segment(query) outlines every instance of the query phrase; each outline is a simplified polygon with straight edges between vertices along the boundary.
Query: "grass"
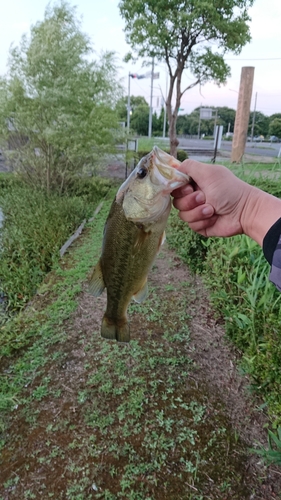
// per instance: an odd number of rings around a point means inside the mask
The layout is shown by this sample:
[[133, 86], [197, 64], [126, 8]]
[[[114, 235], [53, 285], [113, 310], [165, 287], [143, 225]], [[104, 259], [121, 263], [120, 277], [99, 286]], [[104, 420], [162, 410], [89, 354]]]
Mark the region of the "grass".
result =
[[[269, 268], [261, 249], [257, 244], [245, 235], [224, 239], [213, 238], [205, 239], [189, 230], [187, 225], [178, 220], [177, 213], [171, 216], [171, 227], [168, 239], [183, 259], [194, 271], [203, 273], [205, 283], [209, 288], [212, 304], [217, 311], [217, 315], [224, 320], [227, 334], [232, 341], [242, 352], [242, 367], [251, 377], [252, 384], [256, 391], [264, 398], [273, 422], [277, 425], [281, 423], [281, 408], [280, 387], [281, 381], [280, 368], [281, 358], [280, 341], [281, 295], [268, 280]], [[268, 178], [265, 172], [261, 175], [254, 175], [258, 170], [255, 166], [249, 175], [235, 166], [235, 173], [245, 180], [281, 198], [280, 181], [275, 177]]]
[[[1, 446], [0, 498], [49, 498], [79, 500], [99, 499], [166, 500], [176, 499], [199, 500], [248, 499], [257, 486], [249, 478], [246, 465], [248, 450], [229, 420], [220, 398], [211, 391], [205, 381], [197, 378], [189, 336], [188, 305], [197, 299], [188, 281], [179, 282], [170, 278], [161, 289], [157, 283], [158, 267], [154, 265], [150, 297], [142, 304], [130, 305], [130, 317], [137, 333], [129, 345], [125, 346], [102, 340], [91, 309], [103, 309], [102, 299], [88, 299], [83, 293], [84, 283], [91, 267], [99, 256], [105, 219], [113, 196], [112, 192], [98, 217], [88, 225], [82, 238], [68, 256], [54, 263], [53, 269], [26, 310], [1, 328], [0, 353], [3, 369], [0, 376]], [[267, 279], [267, 269], [257, 246], [245, 237], [214, 241], [204, 239], [188, 231], [186, 225], [178, 225], [175, 215], [171, 217], [170, 237], [182, 257], [197, 270], [207, 265], [206, 281], [213, 291], [212, 300], [226, 321], [228, 334], [244, 353], [244, 368], [251, 376], [260, 392], [267, 397], [272, 414], [276, 414], [280, 382], [276, 368], [280, 353], [279, 327], [275, 326], [275, 316], [279, 306], [279, 294], [272, 301], [272, 291]], [[280, 463], [280, 434], [272, 434], [268, 450], [261, 450], [260, 455], [269, 462]], [[167, 274], [178, 264], [172, 261], [167, 264]]]
[[[185, 498], [189, 500], [233, 498], [239, 500], [249, 498], [252, 486], [243, 479], [245, 471], [246, 449], [230, 422], [220, 401], [201, 379], [199, 386], [194, 377], [194, 367], [189, 337], [187, 301], [195, 299], [188, 283], [168, 282], [163, 291], [155, 284], [147, 301], [143, 305], [131, 304], [130, 316], [137, 334], [127, 347], [100, 339], [99, 326], [93, 322], [92, 307], [99, 308], [99, 300], [87, 299], [81, 294], [86, 277], [99, 255], [104, 222], [109, 209], [108, 201], [71, 254], [57, 263], [49, 278], [42, 286], [30, 307], [2, 330], [1, 354], [6, 366], [1, 378], [2, 436], [0, 498], [49, 498], [79, 500], [94, 498], [117, 500], [121, 498], [136, 500], [165, 500]], [[156, 265], [152, 274], [155, 280], [158, 272]]]
[[[98, 200], [105, 195], [109, 188], [109, 183], [92, 179], [83, 181], [78, 179], [73, 183], [71, 196], [46, 196], [44, 192], [27, 187], [14, 176], [9, 175], [0, 177], [3, 187], [0, 198], [0, 204], [4, 214], [4, 221], [1, 230], [1, 238], [0, 257], [1, 261], [0, 276], [1, 290], [5, 297], [5, 303], [9, 312], [17, 310], [25, 306], [34, 293], [46, 274], [50, 271], [53, 265], [59, 259], [59, 250], [68, 238], [77, 228], [84, 218], [90, 217]], [[5, 315], [0, 315], [0, 322], [6, 320]]]
[[152, 150], [155, 145], [156, 145], [161, 148], [169, 148], [169, 139], [165, 138], [155, 138], [141, 137], [139, 138], [138, 139], [138, 150], [141, 151], [148, 151]]

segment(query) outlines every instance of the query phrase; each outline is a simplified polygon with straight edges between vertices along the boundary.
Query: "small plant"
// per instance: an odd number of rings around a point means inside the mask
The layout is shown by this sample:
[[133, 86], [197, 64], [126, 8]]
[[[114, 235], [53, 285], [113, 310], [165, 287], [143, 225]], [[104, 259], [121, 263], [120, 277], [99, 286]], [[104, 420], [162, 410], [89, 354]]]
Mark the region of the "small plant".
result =
[[177, 211], [173, 209], [170, 214], [168, 230], [167, 231], [167, 240], [170, 246], [175, 249], [184, 262], [188, 264], [192, 271], [202, 271], [204, 267], [204, 263], [207, 253], [207, 247], [208, 240], [202, 236], [190, 230], [186, 223], [179, 219]]
[[263, 448], [251, 450], [262, 457], [266, 464], [270, 464], [281, 465], [281, 427], [278, 427], [276, 432], [269, 430], [268, 433], [268, 449]]

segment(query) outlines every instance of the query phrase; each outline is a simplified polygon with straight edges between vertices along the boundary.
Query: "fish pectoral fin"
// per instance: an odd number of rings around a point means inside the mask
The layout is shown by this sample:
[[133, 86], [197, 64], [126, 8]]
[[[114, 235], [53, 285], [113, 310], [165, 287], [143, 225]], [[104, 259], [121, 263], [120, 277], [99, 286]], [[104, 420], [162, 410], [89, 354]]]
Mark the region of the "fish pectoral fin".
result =
[[134, 245], [132, 249], [132, 254], [134, 255], [138, 254], [141, 250], [147, 239], [148, 238], [150, 237], [151, 233], [151, 231], [145, 231], [141, 224], [140, 226]]
[[165, 230], [160, 237], [159, 241], [159, 245], [158, 250], [159, 251], [161, 246], [163, 245], [166, 240], [166, 235]]
[[147, 279], [144, 284], [140, 290], [136, 293], [133, 295], [133, 299], [138, 303], [140, 303], [144, 301], [148, 295], [148, 288]]
[[93, 271], [88, 281], [88, 292], [94, 296], [99, 297], [102, 293], [105, 287], [105, 286], [103, 278], [101, 266], [99, 261], [93, 270]]

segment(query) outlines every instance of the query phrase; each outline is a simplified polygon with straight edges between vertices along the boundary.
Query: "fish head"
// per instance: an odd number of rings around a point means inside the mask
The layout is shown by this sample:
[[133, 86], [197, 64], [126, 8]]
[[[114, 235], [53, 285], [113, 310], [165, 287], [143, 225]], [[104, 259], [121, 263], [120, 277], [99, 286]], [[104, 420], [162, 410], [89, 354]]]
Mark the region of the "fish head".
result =
[[156, 146], [153, 149], [149, 154], [142, 158], [136, 167], [119, 189], [116, 196], [116, 202], [122, 204], [126, 219], [136, 223], [150, 223], [158, 220], [171, 204], [170, 197], [170, 193], [174, 190], [190, 182], [191, 178], [187, 175], [177, 170], [180, 162]]

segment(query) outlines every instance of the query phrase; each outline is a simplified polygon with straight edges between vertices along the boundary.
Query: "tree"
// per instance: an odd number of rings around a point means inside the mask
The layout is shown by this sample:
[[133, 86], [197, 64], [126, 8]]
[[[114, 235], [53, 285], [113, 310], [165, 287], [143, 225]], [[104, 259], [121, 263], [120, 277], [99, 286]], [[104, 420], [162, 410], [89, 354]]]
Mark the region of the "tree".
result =
[[[155, 131], [154, 124], [153, 125], [153, 131], [159, 136], [163, 136], [164, 129], [164, 125], [165, 113], [164, 106], [162, 106], [161, 109], [160, 114], [158, 118], [158, 124]], [[167, 115], [166, 117], [165, 132], [165, 137], [166, 135], [168, 130], [168, 126]]]
[[[269, 124], [269, 117], [263, 114], [262, 112], [256, 111], [255, 114], [254, 127], [253, 132], [253, 136], [258, 135], [268, 136]], [[249, 135], [251, 135], [254, 116], [254, 112], [251, 112], [250, 115], [248, 131]]]
[[[116, 110], [118, 114], [119, 119], [126, 122], [127, 120], [127, 112], [128, 96], [126, 96], [119, 99], [116, 105]], [[147, 102], [143, 96], [132, 96], [134, 95], [130, 96], [130, 107], [132, 112], [133, 112], [140, 106], [147, 108], [147, 109], [149, 113], [149, 106]]]
[[[133, 52], [140, 57], [153, 58], [166, 63], [169, 75], [169, 88], [166, 104], [169, 123], [169, 133], [171, 153], [175, 155], [178, 142], [176, 136], [176, 121], [183, 93], [198, 84], [202, 85], [208, 81], [213, 81], [218, 84], [225, 83], [230, 73], [230, 68], [224, 60], [224, 55], [230, 51], [236, 54], [240, 53], [243, 46], [250, 40], [248, 8], [252, 5], [254, 0], [218, 0], [214, 1], [198, 0], [121, 0], [119, 4], [120, 12], [125, 21], [126, 40], [131, 45]], [[182, 89], [182, 82], [183, 72], [188, 69], [195, 78], [186, 88]], [[133, 53], [128, 53], [126, 60], [133, 59]], [[174, 106], [171, 105], [174, 96]]]
[[281, 119], [281, 113], [274, 113], [274, 114], [269, 116], [269, 120], [270, 122], [274, 120], [276, 118]]
[[131, 127], [137, 134], [142, 135], [147, 135], [148, 130], [149, 116], [149, 107], [147, 103], [144, 107], [144, 105], [139, 106], [134, 109], [133, 109], [130, 122], [131, 126]]
[[63, 191], [70, 175], [80, 172], [84, 169], [91, 169], [104, 153], [115, 143], [118, 130], [118, 117], [114, 109], [121, 92], [117, 83], [117, 73], [113, 53], [105, 53], [96, 61], [90, 61], [93, 52], [88, 38], [81, 30], [74, 8], [63, 1], [54, 7], [47, 7], [43, 21], [32, 26], [29, 37], [23, 35], [19, 47], [12, 48], [10, 52], [8, 77], [1, 81], [0, 118], [1, 131], [12, 149], [7, 152], [15, 168], [20, 171], [29, 182], [48, 190]]
[[281, 118], [276, 118], [272, 120], [269, 125], [269, 134], [272, 135], [273, 135], [281, 139]]
[[[131, 113], [130, 124], [135, 133], [139, 135], [147, 135], [148, 131], [149, 117], [149, 106], [147, 102], [143, 96], [130, 96], [130, 103]], [[152, 118], [152, 126], [154, 134], [159, 135], [163, 133], [163, 127], [164, 111], [162, 108], [159, 118], [158, 118], [156, 113], [153, 113]], [[127, 108], [128, 96], [120, 98], [117, 103], [116, 108], [120, 120], [127, 122]]]
[[225, 106], [223, 107], [217, 107], [217, 113], [219, 118], [218, 123], [219, 125], [223, 125], [224, 129], [224, 133], [226, 133], [229, 127], [229, 132], [233, 132], [234, 130], [234, 126], [236, 111], [233, 109]]

